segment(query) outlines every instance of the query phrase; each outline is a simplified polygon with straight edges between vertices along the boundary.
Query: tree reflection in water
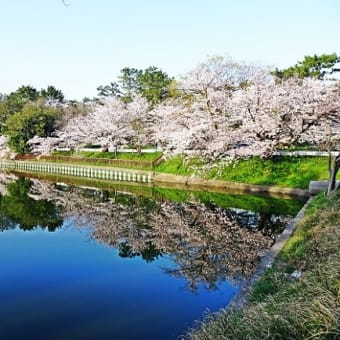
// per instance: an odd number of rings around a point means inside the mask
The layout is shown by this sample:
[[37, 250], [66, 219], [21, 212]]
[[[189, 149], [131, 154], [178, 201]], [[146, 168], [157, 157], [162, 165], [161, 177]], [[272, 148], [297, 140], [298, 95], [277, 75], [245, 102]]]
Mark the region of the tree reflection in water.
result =
[[33, 183], [31, 180], [25, 179], [17, 179], [17, 180], [8, 184], [7, 188], [7, 192], [4, 196], [0, 194], [0, 215], [1, 221], [0, 230], [2, 231], [15, 228], [17, 226], [23, 230], [31, 230], [34, 228], [39, 227], [43, 229], [48, 229], [48, 231], [54, 231], [62, 226], [63, 220], [58, 211], [54, 203], [45, 199], [37, 200], [28, 195], [31, 191]]
[[98, 241], [118, 249], [120, 257], [129, 258], [140, 256], [148, 263], [162, 256], [172, 259], [173, 266], [162, 269], [170, 275], [186, 279], [188, 289], [195, 291], [202, 285], [209, 289], [216, 289], [221, 281], [236, 280], [249, 276], [255, 271], [264, 252], [272, 245], [275, 235], [280, 232], [287, 222], [287, 218], [267, 213], [254, 213], [240, 209], [221, 208], [214, 204], [203, 204], [198, 201], [186, 202], [177, 202], [116, 192], [104, 192], [99, 190], [52, 184], [43, 181], [20, 179], [8, 185], [7, 194], [1, 196], [2, 214], [2, 221], [7, 218], [6, 224], [12, 227], [18, 223], [23, 229], [32, 229], [35, 225], [53, 230], [61, 226], [63, 219], [67, 218], [76, 227], [93, 226], [92, 236]]
[[[174, 264], [172, 268], [163, 268], [167, 273], [177, 277], [185, 277], [189, 290], [196, 290], [202, 283], [208, 289], [216, 289], [219, 282], [229, 279], [236, 279], [249, 275], [255, 271], [262, 253], [272, 245], [272, 236], [263, 235], [260, 231], [243, 227], [234, 219], [230, 217], [230, 211], [216, 207], [208, 209], [205, 205], [198, 203], [194, 204], [190, 203], [159, 202], [155, 209], [146, 211], [141, 214], [130, 206], [128, 210], [120, 209], [111, 216], [114, 223], [97, 226], [94, 231], [95, 238], [114, 247], [128, 249], [132, 256], [137, 253], [142, 254], [152, 245], [157, 257], [160, 253], [170, 256]], [[138, 198], [136, 200], [134, 207], [138, 207]], [[119, 218], [124, 214], [124, 222]]]

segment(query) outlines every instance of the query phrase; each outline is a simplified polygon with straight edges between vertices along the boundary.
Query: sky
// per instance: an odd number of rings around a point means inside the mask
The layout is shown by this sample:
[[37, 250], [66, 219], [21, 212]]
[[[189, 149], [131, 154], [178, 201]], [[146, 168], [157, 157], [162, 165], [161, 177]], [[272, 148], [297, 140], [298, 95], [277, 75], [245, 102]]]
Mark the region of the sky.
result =
[[61, 0], [0, 0], [0, 93], [10, 93], [22, 85], [31, 85], [38, 89], [52, 85], [62, 90], [67, 99], [79, 99], [96, 96], [96, 87], [116, 81], [122, 67], [131, 67], [142, 69], [152, 66], [160, 68], [170, 76], [179, 77], [194, 68], [198, 63], [203, 62], [210, 56], [219, 55], [231, 57], [235, 60], [282, 68], [288, 67], [303, 59], [305, 55], [336, 53], [340, 56], [340, 0], [118, 0], [65, 0], [66, 7]]

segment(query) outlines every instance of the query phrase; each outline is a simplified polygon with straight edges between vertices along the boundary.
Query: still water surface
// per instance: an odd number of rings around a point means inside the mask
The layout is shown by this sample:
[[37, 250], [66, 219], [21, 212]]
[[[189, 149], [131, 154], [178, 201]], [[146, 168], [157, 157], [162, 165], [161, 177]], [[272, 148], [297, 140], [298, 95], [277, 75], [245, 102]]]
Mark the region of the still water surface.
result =
[[194, 193], [170, 190], [152, 189], [150, 195], [138, 195], [116, 190], [109, 191], [51, 183], [32, 179], [26, 179], [3, 175], [1, 183], [0, 208], [0, 302], [0, 337], [4, 339], [175, 339], [189, 327], [207, 310], [214, 311], [226, 306], [238, 289], [238, 284], [255, 270], [264, 251], [269, 248], [290, 217], [295, 215], [303, 203], [298, 201], [266, 199], [261, 197], [224, 194]]

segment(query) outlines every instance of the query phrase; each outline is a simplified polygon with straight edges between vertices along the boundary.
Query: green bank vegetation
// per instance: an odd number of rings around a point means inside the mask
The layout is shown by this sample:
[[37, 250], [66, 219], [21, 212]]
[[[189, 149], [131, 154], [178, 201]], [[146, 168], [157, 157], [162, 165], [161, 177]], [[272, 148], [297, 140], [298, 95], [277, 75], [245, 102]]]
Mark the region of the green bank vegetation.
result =
[[181, 175], [190, 175], [194, 174], [209, 179], [218, 179], [233, 182], [245, 183], [263, 185], [274, 185], [283, 187], [300, 188], [308, 188], [310, 180], [326, 180], [329, 178], [327, 157], [284, 157], [280, 156], [263, 160], [258, 157], [243, 160], [239, 160], [232, 163], [217, 162], [212, 168], [199, 159], [195, 158], [185, 161], [183, 157], [177, 156], [162, 163], [155, 168], [155, 171]]
[[118, 153], [110, 152], [88, 151], [81, 151], [77, 152], [71, 151], [55, 151], [52, 155], [59, 156], [65, 156], [78, 157], [98, 159], [102, 158], [103, 159], [112, 159], [127, 160], [148, 161], [152, 161], [157, 158], [163, 153], [159, 152], [145, 153], [140, 153], [116, 152]]
[[207, 174], [207, 178], [217, 178], [228, 181], [267, 185], [275, 185], [284, 187], [301, 188], [308, 188], [310, 180], [326, 180], [329, 178], [327, 158], [323, 157], [276, 157], [266, 160], [262, 160], [257, 157], [246, 160], [241, 160], [236, 163], [220, 169], [218, 166]]
[[[248, 305], [242, 309], [224, 310], [217, 314], [207, 315], [204, 321], [199, 323], [186, 335], [187, 339], [203, 340], [215, 339], [335, 339], [340, 337], [340, 311], [339, 307], [340, 293], [340, 280], [339, 276], [340, 260], [340, 230], [339, 226], [340, 216], [340, 191], [336, 191], [331, 196], [325, 197], [321, 195], [314, 200], [307, 210], [304, 219], [300, 221], [294, 234], [287, 242], [272, 266], [251, 290]], [[294, 278], [292, 273], [296, 271], [302, 273], [301, 278]]]
[[[186, 159], [182, 156], [178, 156], [164, 160], [159, 164], [153, 166], [151, 162], [156, 160], [161, 156], [161, 152], [145, 153], [126, 153], [120, 152], [116, 154], [112, 152], [85, 151], [77, 152], [60, 151], [53, 154], [55, 156], [62, 156], [60, 162], [76, 163], [78, 164], [102, 166], [110, 166], [143, 170], [152, 170], [156, 172], [166, 173], [185, 176], [193, 175], [207, 179], [217, 179], [232, 182], [246, 183], [258, 185], [270, 185], [291, 188], [298, 188], [307, 189], [311, 180], [329, 180], [328, 165], [328, 161], [327, 157], [299, 157], [279, 156], [268, 159], [261, 159], [257, 157], [246, 159], [242, 159], [227, 163], [223, 161], [216, 162], [213, 164], [207, 162], [199, 158], [192, 158]], [[110, 164], [106, 163], [106, 159], [121, 160], [121, 163]], [[74, 157], [74, 159], [62, 160], [63, 156], [70, 157]], [[133, 161], [132, 163], [124, 162], [125, 161]], [[338, 174], [338, 179], [340, 179], [340, 174]]]

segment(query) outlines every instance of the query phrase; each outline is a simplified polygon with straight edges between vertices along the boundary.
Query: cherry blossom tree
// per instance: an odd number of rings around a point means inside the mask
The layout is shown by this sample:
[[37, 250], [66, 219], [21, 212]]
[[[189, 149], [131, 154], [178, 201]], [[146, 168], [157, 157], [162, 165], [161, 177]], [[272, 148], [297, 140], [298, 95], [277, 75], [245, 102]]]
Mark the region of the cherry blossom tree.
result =
[[201, 64], [182, 79], [178, 86], [181, 96], [159, 106], [154, 109], [156, 118], [154, 128], [155, 138], [164, 145], [165, 150], [175, 153], [181, 152], [196, 151], [206, 156], [214, 156], [231, 151], [238, 140], [244, 139], [239, 128], [240, 122], [242, 122], [242, 112], [238, 110], [228, 110], [234, 93], [249, 85], [258, 74], [270, 74], [259, 68], [249, 67], [221, 58], [215, 58]]
[[4, 136], [5, 135], [0, 135], [0, 159], [9, 158], [15, 157], [13, 156], [16, 155], [12, 152], [8, 145], [8, 137]]
[[91, 110], [85, 114], [79, 114], [70, 118], [61, 130], [56, 131], [53, 138], [40, 139], [35, 137], [28, 142], [32, 146], [31, 151], [37, 153], [47, 153], [57, 147], [61, 147], [76, 148], [88, 143], [99, 144], [107, 148], [113, 148], [130, 143], [134, 144], [139, 152], [143, 145], [151, 141], [150, 126], [152, 122], [152, 118], [147, 100], [140, 96], [135, 96], [131, 102], [126, 104], [117, 98], [109, 98], [93, 105]]
[[[340, 140], [340, 83], [311, 79], [300, 80], [296, 79], [291, 79], [278, 83], [265, 83], [261, 82], [239, 91], [235, 94], [230, 102], [230, 110], [236, 110], [238, 115], [242, 111], [242, 123], [241, 128], [243, 137], [253, 138], [253, 146], [260, 142], [268, 147], [269, 155], [278, 148], [304, 143], [316, 145], [322, 149], [326, 146], [330, 149], [333, 144]], [[336, 172], [339, 168], [336, 157], [331, 173], [330, 187], [335, 187]]]
[[243, 130], [245, 134], [250, 133], [257, 139], [263, 141], [272, 141], [276, 147], [283, 147], [305, 142], [314, 143], [318, 143], [326, 139], [324, 133], [326, 127], [336, 134], [339, 116], [339, 112], [338, 83], [330, 84], [324, 81], [308, 79], [302, 80], [290, 79], [279, 84], [274, 83], [264, 84], [256, 84], [240, 91], [234, 97], [230, 104], [230, 110], [242, 111]]
[[199, 64], [196, 68], [189, 72], [179, 81], [178, 86], [183, 95], [191, 104], [193, 111], [204, 111], [211, 120], [212, 125], [216, 130], [219, 126], [220, 117], [225, 113], [225, 106], [228, 99], [234, 91], [247, 85], [257, 70], [254, 66], [241, 63], [234, 61], [230, 58], [224, 58], [220, 56], [216, 56], [208, 59], [207, 61]]
[[154, 108], [154, 120], [153, 131], [154, 139], [156, 142], [161, 144], [165, 151], [174, 154], [185, 152], [189, 150], [199, 150], [204, 148], [203, 142], [205, 138], [209, 138], [209, 120], [203, 110], [200, 115], [198, 115], [193, 113], [191, 108], [178, 101], [173, 101], [165, 105], [160, 105]]
[[151, 134], [151, 126], [153, 122], [153, 115], [150, 110], [150, 105], [147, 100], [147, 99], [139, 95], [136, 95], [131, 102], [126, 105], [124, 126], [125, 128], [125, 133], [129, 140], [136, 148], [140, 154], [142, 146], [147, 144], [152, 141]]
[[[302, 80], [293, 78], [276, 83], [267, 70], [258, 68], [250, 70], [243, 77], [230, 78], [230, 73], [223, 73], [224, 63], [219, 59], [209, 64], [202, 64], [186, 76], [180, 85], [182, 89], [182, 97], [167, 102], [154, 109], [155, 115], [154, 136], [168, 152], [181, 153], [195, 150], [214, 159], [220, 155], [232, 157], [247, 157], [257, 155], [263, 157], [270, 157], [277, 149], [303, 143], [313, 144], [321, 148], [329, 147], [340, 140], [340, 83], [307, 78]], [[331, 173], [337, 172], [339, 167], [335, 161]]]

